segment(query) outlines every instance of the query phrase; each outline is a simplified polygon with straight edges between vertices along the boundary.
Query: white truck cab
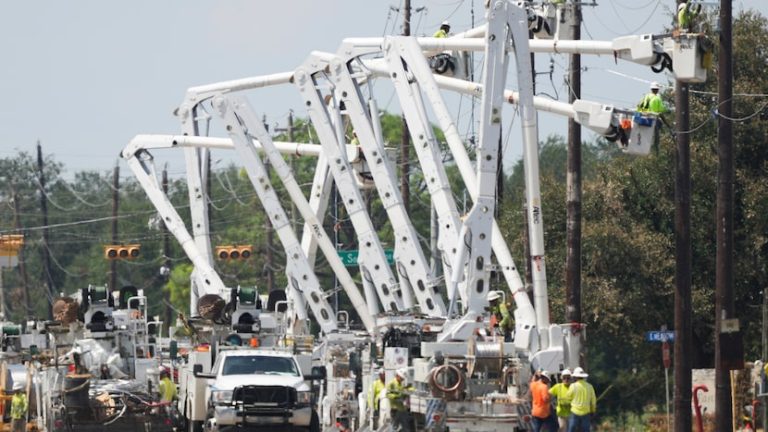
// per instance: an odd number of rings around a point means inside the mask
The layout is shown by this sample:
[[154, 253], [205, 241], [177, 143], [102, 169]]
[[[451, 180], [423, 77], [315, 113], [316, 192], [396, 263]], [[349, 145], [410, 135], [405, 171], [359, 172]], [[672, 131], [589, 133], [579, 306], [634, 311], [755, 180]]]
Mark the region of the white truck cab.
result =
[[319, 421], [314, 408], [314, 399], [310, 384], [306, 381], [297, 357], [291, 353], [264, 349], [238, 349], [219, 352], [210, 374], [196, 373], [196, 376], [210, 379], [206, 392], [208, 412], [205, 428], [209, 431], [245, 430], [283, 426], [294, 428], [303, 428], [310, 432], [319, 431]]

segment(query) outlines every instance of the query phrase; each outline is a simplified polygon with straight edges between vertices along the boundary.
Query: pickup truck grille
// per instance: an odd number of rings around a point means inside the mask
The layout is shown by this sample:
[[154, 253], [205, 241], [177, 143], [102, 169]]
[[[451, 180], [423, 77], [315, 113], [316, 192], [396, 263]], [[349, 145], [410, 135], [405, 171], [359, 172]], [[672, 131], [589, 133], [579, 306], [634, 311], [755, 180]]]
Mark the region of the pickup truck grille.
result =
[[261, 386], [249, 385], [235, 388], [233, 392], [233, 401], [237, 404], [241, 404], [246, 406], [281, 407], [292, 407], [296, 402], [297, 398], [295, 389], [291, 387], [277, 386]]

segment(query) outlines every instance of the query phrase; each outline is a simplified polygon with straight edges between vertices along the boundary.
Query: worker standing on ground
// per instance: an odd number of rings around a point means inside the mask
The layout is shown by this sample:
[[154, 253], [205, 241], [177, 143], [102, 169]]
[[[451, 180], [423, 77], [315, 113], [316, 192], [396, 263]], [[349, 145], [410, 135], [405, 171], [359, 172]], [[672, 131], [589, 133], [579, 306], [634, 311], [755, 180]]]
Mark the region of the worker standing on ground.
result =
[[167, 369], [163, 368], [160, 374], [159, 393], [160, 393], [162, 402], [170, 403], [177, 398], [177, 389], [175, 384], [170, 378], [170, 374]]
[[382, 391], [386, 388], [385, 379], [385, 370], [382, 368], [378, 370], [378, 378], [373, 383], [369, 392], [368, 401], [368, 405], [372, 411], [372, 429], [378, 429], [379, 411], [379, 401]]
[[514, 322], [512, 317], [506, 304], [502, 299], [502, 294], [498, 291], [489, 291], [487, 297], [489, 304], [489, 309], [491, 313], [491, 331], [493, 334], [494, 328], [498, 328], [502, 335], [504, 335], [505, 341], [511, 341], [514, 328]]
[[18, 383], [13, 385], [13, 395], [11, 403], [11, 430], [14, 432], [24, 432], [26, 429], [26, 420], [28, 405], [27, 397], [21, 384]]
[[557, 431], [557, 420], [551, 411], [550, 402], [549, 386], [550, 380], [548, 372], [544, 371], [540, 371], [532, 377], [529, 386], [532, 399], [532, 411], [531, 409], [533, 428], [534, 432], [546, 431], [553, 432]]
[[576, 381], [570, 385], [565, 397], [571, 401], [571, 413], [568, 424], [568, 432], [590, 432], [591, 418], [596, 413], [596, 396], [593, 386], [585, 380], [588, 376], [581, 367], [577, 367], [573, 372], [572, 376]]
[[691, 0], [687, 0], [678, 4], [677, 20], [680, 31], [687, 32], [693, 30], [693, 26], [695, 19], [699, 14], [701, 10], [701, 4], [692, 5]]
[[443, 21], [441, 24], [440, 28], [434, 33], [433, 37], [436, 38], [447, 38], [450, 31], [450, 25], [448, 21]]
[[387, 397], [390, 400], [393, 429], [398, 432], [409, 432], [412, 430], [411, 425], [410, 413], [406, 404], [406, 400], [408, 396], [408, 392], [414, 388], [406, 386], [407, 371], [404, 367], [403, 369], [398, 369], [394, 379], [386, 385]]
[[660, 87], [659, 83], [654, 81], [650, 86], [650, 93], [646, 94], [637, 106], [637, 111], [644, 113], [651, 113], [659, 115], [668, 111], [659, 93]]
[[566, 397], [572, 376], [570, 369], [564, 369], [561, 373], [561, 382], [556, 384], [550, 388], [549, 393], [552, 396], [556, 398], [556, 414], [559, 427], [557, 432], [566, 432], [568, 423], [568, 419], [571, 413], [570, 406], [570, 400]]

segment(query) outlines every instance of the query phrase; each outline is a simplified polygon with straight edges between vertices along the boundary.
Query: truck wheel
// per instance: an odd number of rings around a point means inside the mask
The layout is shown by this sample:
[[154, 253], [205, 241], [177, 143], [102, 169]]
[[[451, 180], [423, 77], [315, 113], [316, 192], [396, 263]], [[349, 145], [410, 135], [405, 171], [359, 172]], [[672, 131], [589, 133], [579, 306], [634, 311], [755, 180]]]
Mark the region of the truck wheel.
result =
[[188, 432], [202, 432], [203, 428], [203, 422], [197, 421], [191, 421], [191, 420], [187, 422], [188, 428]]
[[320, 427], [319, 417], [317, 413], [318, 412], [313, 411], [312, 414], [310, 424], [308, 428], [308, 432], [320, 432], [321, 428]]

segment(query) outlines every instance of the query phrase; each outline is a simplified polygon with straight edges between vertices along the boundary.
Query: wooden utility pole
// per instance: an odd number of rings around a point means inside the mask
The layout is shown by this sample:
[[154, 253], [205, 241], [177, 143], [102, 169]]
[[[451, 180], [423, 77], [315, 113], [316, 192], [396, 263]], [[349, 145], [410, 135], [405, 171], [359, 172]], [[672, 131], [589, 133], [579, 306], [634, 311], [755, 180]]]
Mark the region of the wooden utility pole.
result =
[[[112, 244], [119, 244], [118, 237], [118, 225], [119, 203], [119, 166], [116, 164], [113, 170], [112, 212], [111, 237]], [[113, 291], [117, 290], [117, 260], [110, 260], [110, 283], [109, 290]]]
[[692, 310], [691, 287], [691, 266], [692, 260], [690, 227], [691, 215], [690, 141], [689, 98], [688, 84], [677, 80], [675, 85], [676, 161], [675, 201], [676, 208], [675, 215], [676, 264], [675, 281], [675, 303], [674, 324], [675, 330], [674, 351], [674, 431], [690, 431], [692, 427], [691, 401], [692, 393], [691, 357], [692, 353]]
[[[581, 234], [582, 230], [581, 215], [582, 206], [581, 127], [574, 119], [568, 119], [567, 183], [567, 245], [566, 268], [566, 321], [572, 323], [581, 323]], [[579, 54], [572, 54], [570, 58], [569, 75], [570, 94], [568, 99], [571, 103], [580, 98], [581, 88], [581, 61]], [[570, 6], [572, 15], [567, 21], [571, 23], [571, 35], [574, 40], [580, 39], [581, 13], [581, 7], [578, 0], [574, 0]]]
[[717, 246], [716, 255], [715, 356], [716, 382], [715, 409], [715, 429], [720, 432], [732, 431], [732, 419], [734, 415], [731, 403], [730, 364], [724, 356], [723, 335], [723, 321], [735, 318], [733, 286], [733, 216], [734, 194], [733, 130], [731, 120], [733, 113], [732, 97], [733, 93], [732, 30], [732, 0], [721, 0], [719, 18], [720, 24], [719, 45], [718, 84], [718, 159], [719, 157], [716, 218], [716, 236]]
[[[24, 308], [25, 309], [24, 316], [28, 317], [33, 315], [32, 307], [30, 301], [28, 278], [23, 252], [23, 243], [18, 252], [18, 266], [22, 284], [22, 292]], [[12, 192], [14, 208], [14, 226], [19, 234], [23, 234], [23, 231], [20, 220], [20, 197], [12, 184]]]
[[40, 189], [40, 196], [43, 228], [42, 233], [42, 247], [44, 274], [46, 279], [47, 292], [45, 296], [47, 300], [48, 319], [52, 319], [52, 304], [53, 300], [56, 296], [56, 292], [53, 279], [49, 246], [48, 215], [47, 202], [47, 198], [45, 190], [45, 182], [42, 149], [39, 139], [37, 145], [37, 153], [38, 181]]
[[[171, 267], [172, 264], [170, 258], [171, 250], [170, 236], [168, 228], [163, 220], [162, 230], [163, 236], [163, 253], [164, 261], [163, 265], [165, 270], [161, 273], [161, 277], [164, 282], [166, 282], [170, 279]], [[164, 321], [168, 327], [171, 327], [173, 322], [173, 313], [170, 302], [170, 293], [167, 289], [163, 291], [164, 307]], [[168, 183], [168, 178], [167, 165], [163, 167], [162, 176], [162, 188], [165, 196], [167, 197], [169, 188]]]
[[[400, 149], [401, 186], [400, 184], [403, 205], [407, 213], [410, 209], [410, 190], [409, 186], [410, 172], [409, 156], [410, 144], [410, 134], [405, 117], [403, 115], [402, 120], [401, 151]], [[403, 36], [410, 36], [411, 4], [411, 0], [404, 0], [404, 6], [403, 15], [404, 19], [403, 32]]]

